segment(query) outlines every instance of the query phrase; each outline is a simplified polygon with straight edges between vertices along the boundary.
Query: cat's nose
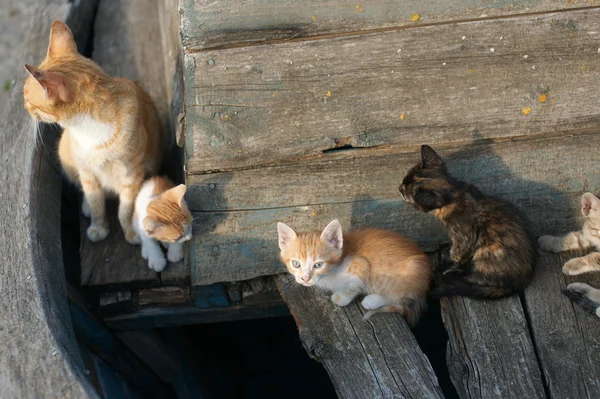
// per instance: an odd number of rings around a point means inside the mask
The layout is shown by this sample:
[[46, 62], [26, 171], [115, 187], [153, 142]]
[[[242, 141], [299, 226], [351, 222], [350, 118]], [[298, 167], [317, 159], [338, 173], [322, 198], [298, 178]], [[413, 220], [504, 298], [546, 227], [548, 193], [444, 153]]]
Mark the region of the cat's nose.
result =
[[308, 282], [310, 279], [310, 277], [308, 276], [301, 276], [301, 280], [305, 282]]

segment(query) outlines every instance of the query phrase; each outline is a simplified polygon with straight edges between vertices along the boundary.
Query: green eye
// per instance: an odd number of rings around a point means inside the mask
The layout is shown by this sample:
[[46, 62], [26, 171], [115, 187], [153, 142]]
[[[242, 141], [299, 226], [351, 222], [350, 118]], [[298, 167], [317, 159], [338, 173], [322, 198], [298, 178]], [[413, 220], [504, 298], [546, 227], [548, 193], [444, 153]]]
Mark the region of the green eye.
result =
[[313, 267], [316, 268], [321, 268], [323, 266], [323, 262], [318, 262], [316, 263], [315, 263]]
[[292, 261], [292, 266], [295, 268], [299, 268], [301, 266], [299, 261], [295, 260]]

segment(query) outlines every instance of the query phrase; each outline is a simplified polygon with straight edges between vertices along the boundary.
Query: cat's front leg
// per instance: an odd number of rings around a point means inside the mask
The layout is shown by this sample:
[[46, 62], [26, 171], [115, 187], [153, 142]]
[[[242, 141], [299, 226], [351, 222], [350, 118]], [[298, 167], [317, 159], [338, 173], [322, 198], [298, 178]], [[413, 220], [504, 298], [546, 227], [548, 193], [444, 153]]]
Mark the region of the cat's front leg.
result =
[[91, 223], [87, 230], [87, 236], [90, 241], [94, 242], [98, 242], [106, 238], [109, 232], [109, 224], [105, 212], [105, 193], [98, 181], [93, 175], [83, 171], [80, 173], [81, 183], [85, 199], [84, 200], [88, 205], [89, 212], [91, 219]]
[[547, 251], [557, 253], [569, 250], [590, 248], [592, 246], [591, 242], [585, 238], [581, 232], [572, 232], [564, 236], [560, 237], [545, 235], [538, 238], [538, 243], [541, 249]]
[[337, 305], [341, 307], [346, 306], [352, 302], [360, 292], [358, 289], [354, 290], [349, 290], [342, 291], [334, 292], [331, 297], [332, 302]]
[[142, 255], [143, 257], [145, 252], [147, 255], [148, 264], [149, 268], [157, 272], [162, 272], [167, 265], [167, 261], [162, 250], [161, 250], [160, 246], [156, 241], [149, 237], [143, 235], [142, 240]]
[[596, 252], [584, 256], [572, 259], [565, 263], [562, 269], [563, 273], [569, 275], [576, 275], [596, 271], [600, 271], [600, 253]]
[[133, 227], [132, 222], [132, 218], [134, 210], [134, 203], [142, 184], [143, 171], [139, 173], [129, 176], [124, 180], [124, 184], [122, 184], [119, 196], [119, 207], [118, 214], [119, 220], [124, 232], [126, 240], [131, 244], [136, 244], [140, 242], [136, 232]]
[[167, 257], [169, 261], [175, 263], [181, 261], [183, 258], [183, 244], [181, 243], [168, 243], [168, 248]]

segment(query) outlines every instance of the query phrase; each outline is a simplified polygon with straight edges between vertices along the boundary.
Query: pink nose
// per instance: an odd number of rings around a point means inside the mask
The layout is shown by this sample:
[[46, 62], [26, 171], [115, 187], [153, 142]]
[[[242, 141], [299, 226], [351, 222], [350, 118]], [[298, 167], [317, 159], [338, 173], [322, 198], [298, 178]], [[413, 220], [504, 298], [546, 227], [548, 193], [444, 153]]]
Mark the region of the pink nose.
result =
[[307, 282], [310, 280], [310, 277], [308, 277], [302, 276], [301, 279], [302, 281]]

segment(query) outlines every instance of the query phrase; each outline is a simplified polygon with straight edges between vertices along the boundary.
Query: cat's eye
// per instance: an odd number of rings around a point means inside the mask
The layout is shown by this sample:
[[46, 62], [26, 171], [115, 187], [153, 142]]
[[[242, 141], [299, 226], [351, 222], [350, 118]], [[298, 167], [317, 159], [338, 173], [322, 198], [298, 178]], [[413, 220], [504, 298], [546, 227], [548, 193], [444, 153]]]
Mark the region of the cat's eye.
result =
[[295, 268], [299, 268], [301, 266], [299, 261], [295, 260], [292, 261], [292, 266]]
[[316, 268], [321, 268], [323, 266], [323, 262], [316, 262], [313, 267]]

